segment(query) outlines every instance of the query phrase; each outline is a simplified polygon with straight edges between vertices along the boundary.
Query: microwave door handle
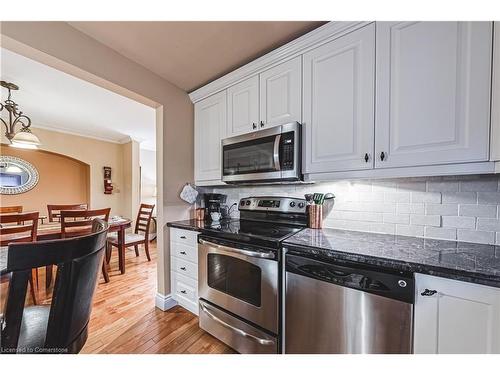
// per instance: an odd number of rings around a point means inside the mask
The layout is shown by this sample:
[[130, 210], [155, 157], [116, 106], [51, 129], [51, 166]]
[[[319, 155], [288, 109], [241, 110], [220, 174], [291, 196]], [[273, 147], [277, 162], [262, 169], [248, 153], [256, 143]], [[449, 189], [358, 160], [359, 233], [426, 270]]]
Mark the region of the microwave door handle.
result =
[[281, 134], [279, 134], [275, 137], [273, 154], [274, 166], [276, 171], [280, 171], [281, 170], [279, 154], [280, 148], [281, 138]]
[[235, 248], [225, 246], [217, 244], [202, 239], [198, 239], [200, 244], [209, 246], [220, 249], [220, 250], [230, 252], [247, 256], [252, 257], [268, 259], [274, 259], [276, 255], [272, 252], [260, 252], [254, 251]]
[[209, 306], [204, 303], [200, 300], [199, 303], [202, 310], [213, 320], [217, 322], [223, 326], [244, 337], [246, 337], [252, 340], [257, 342], [262, 345], [271, 345], [275, 343], [273, 341], [265, 338], [261, 338], [253, 335], [233, 326], [219, 318], [209, 311]]

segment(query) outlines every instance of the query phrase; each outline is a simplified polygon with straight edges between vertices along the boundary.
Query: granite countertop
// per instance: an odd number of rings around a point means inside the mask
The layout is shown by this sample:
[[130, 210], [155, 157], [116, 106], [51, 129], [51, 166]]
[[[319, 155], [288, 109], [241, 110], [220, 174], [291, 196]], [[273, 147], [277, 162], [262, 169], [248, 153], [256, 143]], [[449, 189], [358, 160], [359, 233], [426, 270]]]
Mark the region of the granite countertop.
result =
[[[422, 273], [492, 286], [500, 288], [500, 246], [402, 236], [330, 229], [311, 229], [307, 228], [283, 241], [283, 246], [294, 249], [305, 254], [310, 254], [324, 258], [333, 257], [340, 259], [353, 261], [389, 269]], [[167, 223], [169, 227], [198, 231], [206, 234], [219, 232], [217, 226], [212, 227], [210, 222], [203, 222], [192, 220], [186, 220]]]
[[210, 221], [200, 221], [192, 219], [191, 220], [187, 220], [168, 222], [166, 226], [175, 228], [196, 231], [204, 233], [208, 233], [212, 232], [213, 233], [220, 232], [221, 225], [227, 224], [233, 221], [238, 221], [238, 219], [226, 219], [222, 220], [218, 223], [213, 223]]
[[500, 246], [420, 238], [330, 229], [305, 229], [284, 241], [283, 246], [295, 249], [305, 254], [310, 254], [322, 257], [334, 257], [392, 269], [422, 273], [493, 286], [500, 287]]

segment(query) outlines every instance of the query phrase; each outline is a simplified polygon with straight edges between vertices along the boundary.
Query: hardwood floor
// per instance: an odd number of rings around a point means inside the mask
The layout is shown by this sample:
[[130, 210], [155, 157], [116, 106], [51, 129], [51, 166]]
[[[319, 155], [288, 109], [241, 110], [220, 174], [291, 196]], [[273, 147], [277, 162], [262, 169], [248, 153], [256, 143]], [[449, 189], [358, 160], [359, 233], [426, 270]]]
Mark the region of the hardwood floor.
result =
[[[222, 353], [234, 353], [233, 350], [198, 327], [198, 317], [179, 306], [165, 312], [155, 308], [156, 280], [156, 247], [154, 242], [150, 247], [152, 261], [148, 262], [142, 246], [139, 247], [140, 256], [136, 257], [133, 249], [127, 249], [126, 256], [126, 273], [122, 276], [118, 269], [118, 260], [116, 249], [114, 249], [110, 265], [110, 282], [106, 284], [101, 275], [94, 299], [93, 309], [89, 326], [89, 336], [82, 353]], [[41, 303], [50, 303], [51, 289], [46, 292], [44, 287], [45, 279], [44, 271], [40, 268], [38, 298]]]

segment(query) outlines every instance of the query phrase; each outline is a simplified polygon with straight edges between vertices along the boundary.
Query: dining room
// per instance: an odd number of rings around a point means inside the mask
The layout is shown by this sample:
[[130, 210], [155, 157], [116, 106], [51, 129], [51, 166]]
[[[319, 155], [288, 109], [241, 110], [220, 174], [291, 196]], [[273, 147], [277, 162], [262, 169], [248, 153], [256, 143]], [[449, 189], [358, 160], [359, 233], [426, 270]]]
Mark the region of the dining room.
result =
[[[58, 308], [58, 320], [65, 316], [73, 324], [80, 321], [83, 325], [77, 334], [65, 339], [71, 341], [71, 345], [62, 345], [67, 352], [97, 352], [145, 313], [144, 307], [154, 305], [156, 278], [156, 168], [150, 161], [156, 159], [155, 112], [152, 108], [5, 49], [1, 48], [2, 65], [1, 84], [1, 116], [2, 126], [0, 150], [0, 314], [2, 321], [18, 322], [17, 334], [3, 336], [2, 350], [8, 350], [9, 345], [32, 348], [38, 336], [50, 337], [49, 315], [54, 314], [56, 301], [65, 301]], [[26, 278], [17, 276], [21, 269], [28, 270]], [[12, 249], [23, 244], [29, 245], [25, 251]], [[77, 264], [86, 269], [85, 274], [77, 271]]]

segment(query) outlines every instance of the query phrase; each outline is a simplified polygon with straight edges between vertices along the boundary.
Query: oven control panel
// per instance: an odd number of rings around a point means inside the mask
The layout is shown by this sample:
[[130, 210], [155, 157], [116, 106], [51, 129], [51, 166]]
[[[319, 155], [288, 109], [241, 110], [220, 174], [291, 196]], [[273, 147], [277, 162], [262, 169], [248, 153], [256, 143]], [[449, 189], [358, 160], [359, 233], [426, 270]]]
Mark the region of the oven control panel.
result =
[[286, 213], [299, 213], [306, 214], [306, 199], [285, 197], [270, 197], [266, 196], [264, 197], [254, 197], [242, 198], [239, 203], [239, 211], [268, 211]]

